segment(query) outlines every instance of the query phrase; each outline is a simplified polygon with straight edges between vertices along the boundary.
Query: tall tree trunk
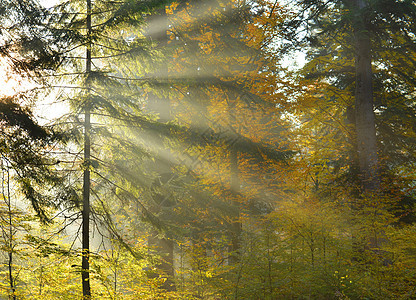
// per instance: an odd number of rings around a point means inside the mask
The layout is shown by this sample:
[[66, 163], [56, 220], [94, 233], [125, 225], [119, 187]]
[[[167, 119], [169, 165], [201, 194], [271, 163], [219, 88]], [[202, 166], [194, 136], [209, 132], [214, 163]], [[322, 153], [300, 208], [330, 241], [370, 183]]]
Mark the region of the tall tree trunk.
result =
[[11, 299], [15, 300], [16, 298], [16, 292], [14, 279], [13, 274], [13, 247], [14, 249], [13, 240], [13, 229], [12, 218], [13, 214], [11, 206], [10, 189], [10, 177], [9, 168], [7, 171], [7, 193], [8, 199], [7, 204], [8, 208], [9, 226], [9, 254], [8, 252], [9, 259], [8, 264], [9, 274], [9, 278], [10, 286], [12, 294]]
[[[6, 164], [7, 179], [4, 178], [3, 160], [1, 163], [3, 172], [2, 171], [3, 176], [2, 181], [2, 191], [3, 199], [7, 207], [8, 221], [8, 231], [6, 234], [6, 229], [2, 228], [4, 237], [7, 238], [8, 259], [7, 263], [8, 269], [9, 283], [11, 295], [8, 297], [11, 299], [16, 300], [16, 291], [14, 279], [13, 274], [13, 247], [14, 249], [13, 240], [14, 233], [13, 230], [13, 213], [11, 205], [10, 180], [10, 172], [8, 164]], [[5, 181], [7, 181], [7, 189], [4, 185]]]
[[86, 81], [88, 93], [85, 105], [84, 136], [84, 163], [83, 186], [83, 200], [82, 223], [82, 279], [83, 299], [91, 299], [90, 277], [89, 274], [90, 269], [89, 265], [90, 253], [90, 234], [89, 230], [90, 206], [90, 167], [91, 133], [90, 108], [91, 110], [89, 83], [89, 76], [91, 72], [91, 32], [92, 28], [91, 19], [91, 0], [87, 0], [87, 15], [86, 19], [87, 33], [87, 39], [88, 41], [86, 53], [86, 69], [87, 81]]
[[380, 187], [379, 165], [378, 160], [376, 136], [375, 118], [373, 104], [373, 89], [372, 84], [373, 78], [372, 69], [371, 42], [367, 26], [367, 21], [363, 13], [366, 6], [366, 0], [356, 0], [356, 8], [358, 12], [355, 26], [356, 58], [355, 62], [356, 72], [355, 110], [356, 133], [357, 141], [357, 148], [360, 173], [360, 177], [362, 192], [367, 193], [372, 193], [378, 191]]
[[[376, 197], [380, 190], [381, 186], [381, 180], [379, 172], [379, 162], [377, 148], [376, 126], [373, 99], [373, 92], [372, 53], [371, 55], [372, 46], [370, 37], [369, 24], [370, 21], [366, 15], [367, 0], [355, 0], [355, 8], [357, 12], [354, 31], [355, 37], [355, 46], [356, 56], [355, 60], [356, 76], [355, 105], [356, 143], [357, 154], [361, 187], [361, 192], [364, 196], [364, 200], [371, 201], [372, 197]], [[381, 244], [386, 241], [384, 231], [377, 229], [371, 236], [362, 240], [356, 239], [354, 243], [358, 257], [364, 253], [363, 249], [368, 246], [375, 251]], [[355, 209], [361, 209], [361, 203], [356, 203], [359, 205]], [[385, 259], [386, 264], [389, 259]]]

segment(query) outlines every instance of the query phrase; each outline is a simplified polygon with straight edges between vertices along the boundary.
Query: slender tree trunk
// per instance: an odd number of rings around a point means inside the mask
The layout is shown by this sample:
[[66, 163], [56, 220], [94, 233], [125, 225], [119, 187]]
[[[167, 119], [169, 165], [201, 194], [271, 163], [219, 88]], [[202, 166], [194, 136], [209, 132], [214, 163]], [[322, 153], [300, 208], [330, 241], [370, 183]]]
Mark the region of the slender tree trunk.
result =
[[376, 136], [376, 129], [373, 102], [373, 89], [372, 84], [373, 78], [372, 69], [371, 42], [366, 23], [365, 16], [363, 16], [363, 10], [366, 6], [366, 0], [356, 0], [356, 8], [358, 12], [355, 31], [356, 51], [356, 61], [355, 59], [356, 75], [355, 108], [355, 115], [358, 159], [360, 172], [360, 177], [362, 192], [366, 193], [368, 192], [372, 193], [378, 191], [380, 187], [379, 165], [378, 160]]
[[[82, 223], [82, 279], [83, 299], [91, 299], [90, 277], [89, 274], [90, 244], [89, 246], [90, 238], [89, 229], [90, 207], [90, 158], [91, 142], [90, 138], [91, 132], [90, 110], [91, 106], [90, 104], [89, 91], [88, 92], [87, 99], [85, 105], [84, 136], [84, 163], [83, 186], [83, 200]], [[91, 35], [91, 0], [87, 0], [87, 16], [86, 20], [88, 44], [86, 54], [86, 62], [87, 88], [89, 88], [89, 77], [91, 70], [91, 43], [90, 39]]]
[[[6, 203], [8, 211], [8, 234], [4, 233], [5, 237], [7, 237], [8, 259], [7, 263], [8, 267], [9, 282], [11, 295], [10, 299], [16, 300], [16, 290], [14, 282], [13, 271], [13, 229], [12, 212], [10, 194], [10, 175], [8, 166], [6, 166], [7, 170], [7, 191], [5, 190], [4, 183], [5, 179], [3, 174], [2, 186], [3, 194], [3, 198]], [[7, 193], [7, 199], [6, 196], [6, 191]]]

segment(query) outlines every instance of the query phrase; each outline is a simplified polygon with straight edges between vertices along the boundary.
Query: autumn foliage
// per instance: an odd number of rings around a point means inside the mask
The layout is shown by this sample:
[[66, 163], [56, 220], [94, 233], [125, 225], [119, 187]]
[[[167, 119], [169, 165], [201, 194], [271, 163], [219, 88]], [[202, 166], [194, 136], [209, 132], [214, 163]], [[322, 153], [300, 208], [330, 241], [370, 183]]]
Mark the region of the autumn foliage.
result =
[[[1, 30], [0, 54], [15, 72], [32, 80], [34, 89], [0, 99], [1, 154], [0, 249], [5, 261], [0, 268], [0, 295], [15, 299], [413, 299], [416, 276], [414, 142], [416, 136], [414, 94], [416, 12], [413, 1], [296, 1], [296, 5], [277, 1], [210, 0], [206, 1], [126, 1], [66, 1], [46, 9], [28, 0], [14, 8], [10, 1], [0, 12]], [[61, 117], [38, 119], [35, 112], [41, 99], [66, 107]], [[33, 26], [19, 30], [12, 23], [21, 24], [25, 18]], [[85, 277], [90, 285], [91, 297], [84, 291]], [[85, 201], [86, 189], [91, 197], [88, 206]], [[303, 53], [306, 61], [295, 60]], [[6, 22], [7, 10], [13, 18]], [[81, 226], [89, 219], [89, 229]], [[81, 246], [81, 236], [89, 242]]]

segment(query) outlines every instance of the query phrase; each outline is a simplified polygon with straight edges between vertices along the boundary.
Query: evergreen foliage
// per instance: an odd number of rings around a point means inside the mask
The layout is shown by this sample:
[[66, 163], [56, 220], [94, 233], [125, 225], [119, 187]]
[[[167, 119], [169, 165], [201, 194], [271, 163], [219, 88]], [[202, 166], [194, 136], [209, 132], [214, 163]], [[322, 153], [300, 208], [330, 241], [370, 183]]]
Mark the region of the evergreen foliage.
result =
[[[247, 1], [228, 0], [192, 1], [137, 0], [107, 1], [74, 0], [58, 2], [48, 9], [33, 1], [0, 1], [0, 54], [10, 78], [16, 76], [32, 90], [0, 98], [0, 144], [2, 180], [0, 199], [0, 248], [5, 264], [0, 267], [0, 294], [11, 299], [216, 299], [413, 299], [414, 291], [416, 254], [414, 219], [415, 175], [415, 101], [415, 2], [387, 0], [328, 1], [300, 0], [289, 4], [263, 0]], [[43, 96], [65, 104], [68, 111], [43, 126], [34, 112]], [[284, 59], [300, 50], [307, 53], [306, 65], [296, 68]]]

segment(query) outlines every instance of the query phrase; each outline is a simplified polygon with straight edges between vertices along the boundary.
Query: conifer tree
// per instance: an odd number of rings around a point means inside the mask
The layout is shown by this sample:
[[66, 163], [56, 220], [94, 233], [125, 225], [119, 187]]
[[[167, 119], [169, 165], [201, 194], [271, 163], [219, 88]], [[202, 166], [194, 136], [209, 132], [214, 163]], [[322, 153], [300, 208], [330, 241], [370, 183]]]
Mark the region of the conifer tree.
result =
[[[409, 212], [409, 199], [415, 195], [413, 189], [403, 189], [402, 176], [391, 166], [398, 164], [397, 155], [383, 145], [391, 144], [386, 133], [397, 126], [394, 121], [385, 119], [385, 111], [393, 112], [400, 107], [410, 108], [405, 91], [409, 86], [393, 96], [390, 86], [385, 84], [393, 79], [397, 84], [407, 82], [404, 76], [396, 76], [398, 63], [393, 67], [386, 63], [401, 53], [400, 49], [411, 55], [414, 51], [414, 41], [408, 37], [408, 30], [413, 30], [414, 24], [401, 22], [414, 14], [414, 8], [403, 9], [409, 4], [391, 4], [390, 8], [381, 7], [381, 2], [376, 1], [358, 2], [341, 2], [318, 6], [318, 2], [311, 3], [308, 20], [311, 31], [308, 37], [310, 48], [310, 61], [303, 70], [306, 81], [303, 85], [309, 87], [311, 97], [300, 97], [299, 102], [303, 115], [304, 131], [311, 125], [309, 137], [305, 136], [305, 144], [308, 148], [307, 154], [310, 158], [309, 175], [314, 182], [313, 193], [323, 201], [341, 201], [339, 205], [346, 205], [353, 208], [351, 233], [355, 238], [355, 258], [366, 259], [377, 253], [388, 263], [388, 253], [378, 250], [387, 246], [384, 232], [387, 225], [395, 222], [390, 213], [404, 210]], [[406, 149], [405, 143], [396, 143], [393, 149]], [[408, 156], [408, 161], [404, 165], [415, 159]], [[373, 211], [373, 216], [369, 218], [368, 211]], [[401, 44], [403, 40], [407, 40], [406, 45]]]
[[[83, 201], [82, 210], [83, 222], [82, 265], [81, 269], [84, 299], [90, 299], [91, 293], [89, 272], [90, 252], [89, 242], [90, 220], [105, 225], [111, 234], [119, 237], [123, 236], [113, 227], [108, 207], [104, 200], [104, 195], [110, 191], [114, 192], [113, 196], [130, 201], [142, 201], [135, 196], [133, 191], [121, 188], [123, 179], [129, 178], [128, 159], [117, 159], [117, 152], [125, 152], [128, 158], [133, 158], [137, 153], [141, 160], [148, 150], [141, 145], [128, 140], [126, 126], [135, 129], [144, 128], [157, 131], [158, 124], [154, 122], [142, 112], [140, 100], [141, 91], [130, 89], [128, 82], [137, 79], [124, 77], [117, 66], [121, 61], [141, 56], [151, 60], [155, 58], [143, 36], [140, 29], [144, 16], [165, 3], [164, 1], [152, 1], [145, 3], [138, 1], [117, 3], [117, 5], [108, 2], [92, 3], [88, 1], [79, 5], [74, 2], [66, 2], [57, 5], [51, 9], [52, 20], [50, 26], [66, 27], [76, 37], [60, 51], [65, 54], [61, 78], [68, 76], [81, 79], [83, 83], [78, 87], [84, 91], [79, 94], [71, 92], [74, 96], [72, 103], [73, 113], [69, 115], [69, 120], [76, 126], [69, 130], [74, 133], [75, 141], [83, 144], [84, 159], [81, 165], [84, 173], [82, 187]], [[101, 154], [108, 147], [121, 148], [110, 154], [113, 161], [104, 159]], [[78, 48], [86, 46], [86, 57], [80, 56]], [[96, 209], [89, 198], [91, 194], [97, 203]], [[146, 207], [142, 206], [143, 214], [150, 216]], [[71, 71], [71, 63], [77, 68]], [[81, 113], [83, 118], [77, 116]], [[52, 21], [57, 21], [54, 25]]]
[[[382, 160], [378, 157], [382, 148], [380, 143], [388, 142], [380, 139], [382, 132], [379, 128], [378, 121], [374, 111], [380, 109], [383, 90], [379, 84], [379, 75], [387, 75], [387, 69], [381, 66], [387, 57], [391, 57], [402, 50], [412, 52], [414, 47], [414, 42], [409, 34], [415, 25], [404, 20], [410, 20], [414, 13], [414, 7], [409, 3], [397, 3], [393, 1], [389, 5], [382, 1], [333, 1], [326, 3], [315, 1], [309, 2], [300, 1], [297, 17], [288, 23], [289, 38], [296, 43], [309, 46], [311, 50], [311, 58], [318, 63], [321, 61], [321, 65], [315, 64], [316, 71], [309, 69], [309, 74], [314, 78], [321, 78], [333, 83], [354, 98], [354, 103], [347, 103], [344, 107], [344, 113], [349, 117], [347, 123], [353, 123], [354, 132], [351, 140], [356, 158], [362, 192], [370, 191], [374, 192], [378, 191], [382, 180], [380, 173], [384, 167], [380, 164]], [[303, 38], [296, 38], [300, 31], [309, 28], [309, 33]], [[383, 45], [386, 38], [390, 45], [389, 50]], [[406, 46], [400, 41], [407, 40]], [[400, 80], [407, 81], [402, 76]], [[379, 68], [373, 73], [374, 68]], [[390, 80], [386, 77], [382, 80]], [[352, 90], [351, 84], [355, 86]]]
[[[15, 95], [2, 95], [0, 106], [0, 124], [2, 131], [1, 146], [2, 161], [17, 173], [15, 177], [25, 195], [30, 201], [37, 214], [43, 222], [48, 222], [47, 207], [59, 205], [59, 201], [54, 201], [53, 191], [62, 192], [63, 186], [62, 178], [53, 170], [58, 161], [50, 155], [46, 148], [51, 147], [57, 142], [65, 140], [65, 136], [45, 126], [39, 125], [32, 111], [37, 98], [40, 93], [36, 89], [17, 91]], [[17, 3], [13, 1], [3, 1], [0, 17], [2, 25], [1, 30], [1, 57], [2, 65], [9, 78], [16, 78], [29, 86], [44, 83], [43, 76], [57, 67], [60, 62], [60, 56], [55, 51], [54, 46], [49, 43], [49, 37], [54, 36], [55, 33], [50, 32], [46, 23], [47, 16], [46, 12], [38, 3], [31, 1], [25, 1]], [[42, 193], [41, 189], [50, 190], [49, 195]]]
[[[14, 300], [21, 291], [18, 285], [18, 273], [14, 269], [18, 262], [23, 264], [17, 267], [20, 271], [24, 266], [17, 250], [23, 246], [16, 242], [23, 240], [17, 238], [28, 225], [22, 226], [22, 215], [27, 216], [35, 212], [37, 219], [33, 218], [32, 222], [39, 221], [43, 223], [51, 223], [51, 212], [64, 204], [66, 200], [64, 196], [68, 190], [65, 180], [57, 169], [60, 162], [55, 156], [51, 155], [57, 144], [66, 142], [66, 136], [58, 131], [39, 124], [33, 110], [40, 97], [44, 95], [42, 90], [45, 86], [44, 76], [56, 69], [61, 60], [54, 45], [50, 44], [50, 38], [58, 36], [60, 32], [51, 32], [47, 25], [47, 12], [35, 1], [1, 1], [0, 21], [1, 25], [0, 34], [0, 57], [2, 74], [6, 73], [7, 77], [21, 84], [13, 94], [4, 95], [1, 90], [0, 107], [0, 125], [1, 131], [0, 146], [2, 173], [2, 197], [4, 201], [4, 209], [2, 213], [2, 230], [4, 241], [3, 251], [7, 252], [8, 260], [8, 268], [9, 296]], [[25, 200], [30, 201], [31, 207], [25, 204]], [[24, 213], [19, 207], [25, 207]], [[12, 200], [16, 203], [16, 207], [12, 204]]]

